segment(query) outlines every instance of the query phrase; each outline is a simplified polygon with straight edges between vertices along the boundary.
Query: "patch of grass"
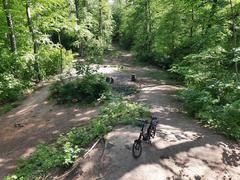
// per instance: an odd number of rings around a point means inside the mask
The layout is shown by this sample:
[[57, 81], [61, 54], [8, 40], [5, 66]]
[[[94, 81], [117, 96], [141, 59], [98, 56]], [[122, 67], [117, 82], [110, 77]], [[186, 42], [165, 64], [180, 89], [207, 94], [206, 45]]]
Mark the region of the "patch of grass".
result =
[[136, 103], [125, 101], [119, 99], [110, 103], [103, 108], [98, 116], [94, 118], [87, 124], [79, 127], [73, 128], [66, 134], [59, 137], [55, 143], [49, 145], [45, 144], [41, 144], [37, 146], [36, 150], [30, 157], [26, 158], [22, 158], [18, 163], [16, 171], [11, 175], [4, 178], [4, 180], [12, 180], [19, 179], [23, 180], [28, 179], [36, 179], [42, 176], [42, 177], [50, 170], [56, 167], [68, 167], [72, 165], [77, 157], [83, 152], [83, 148], [85, 148], [94, 140], [98, 137], [107, 133], [112, 130], [112, 128], [118, 125], [122, 125], [135, 124], [137, 118], [145, 117], [149, 117], [150, 115], [149, 109], [146, 106]]

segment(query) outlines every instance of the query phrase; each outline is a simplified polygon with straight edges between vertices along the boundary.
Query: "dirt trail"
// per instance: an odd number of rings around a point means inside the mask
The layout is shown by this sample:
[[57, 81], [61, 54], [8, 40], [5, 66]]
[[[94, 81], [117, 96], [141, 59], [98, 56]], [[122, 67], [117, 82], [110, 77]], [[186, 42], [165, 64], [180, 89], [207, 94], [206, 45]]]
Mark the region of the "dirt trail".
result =
[[[240, 146], [235, 142], [227, 139], [223, 136], [216, 133], [212, 130], [203, 127], [194, 120], [179, 112], [182, 105], [171, 97], [175, 91], [181, 87], [165, 83], [161, 83], [145, 76], [147, 71], [156, 71], [156, 69], [151, 67], [135, 67], [127, 63], [131, 58], [129, 54], [124, 54], [120, 59], [120, 65], [125, 64], [128, 68], [124, 72], [116, 71], [111, 74], [117, 82], [129, 81], [129, 77], [133, 73], [137, 74], [142, 91], [133, 98], [134, 101], [148, 103], [151, 107], [151, 112], [156, 115], [159, 119], [156, 136], [152, 143], [143, 145], [143, 155], [137, 160], [132, 157], [131, 151], [132, 143], [138, 136], [140, 131], [139, 127], [126, 126], [117, 128], [106, 136], [108, 142], [103, 156], [101, 156], [102, 150], [101, 145], [90, 153], [89, 157], [80, 161], [79, 165], [76, 169], [72, 169], [70, 174], [66, 173], [65, 175], [57, 176], [52, 176], [48, 179], [98, 179], [113, 180], [117, 179], [128, 180], [147, 180], [184, 179], [188, 180], [193, 179], [197, 180], [204, 179], [208, 180], [215, 179], [223, 179], [240, 180]], [[118, 60], [110, 64], [119, 64]]]
[[[0, 179], [1, 179], [15, 168], [16, 164], [16, 160], [21, 156], [26, 156], [33, 152], [36, 145], [43, 141], [46, 142], [50, 142], [54, 140], [60, 133], [65, 132], [70, 129], [70, 128], [85, 122], [97, 114], [97, 108], [83, 108], [59, 106], [54, 104], [48, 100], [49, 93], [48, 86], [47, 86], [40, 89], [35, 92], [24, 101], [20, 106], [16, 108], [4, 115], [0, 117]], [[24, 127], [15, 127], [19, 125]]]
[[[151, 180], [174, 179], [227, 179], [240, 180], [240, 145], [231, 141], [209, 129], [203, 127], [194, 120], [179, 112], [181, 104], [172, 97], [174, 92], [181, 87], [168, 82], [164, 79], [158, 81], [146, 76], [149, 72], [154, 72], [159, 71], [153, 67], [143, 67], [135, 66], [130, 63], [132, 58], [131, 54], [124, 52], [120, 57], [111, 61], [107, 60], [107, 65], [101, 67], [100, 71], [114, 77], [116, 83], [129, 83], [130, 74], [136, 74], [138, 78], [141, 91], [131, 99], [135, 101], [147, 103], [151, 106], [151, 110], [160, 120], [157, 129], [156, 137], [151, 144], [143, 144], [143, 155], [137, 160], [133, 159], [131, 152], [131, 147], [133, 142], [138, 136], [140, 130], [139, 127], [126, 126], [117, 128], [106, 136], [107, 142], [106, 149], [102, 158], [100, 158], [102, 151], [101, 145], [90, 153], [88, 158], [81, 160], [76, 169], [70, 173], [49, 176], [49, 179], [104, 179], [108, 180], [120, 179], [143, 180], [147, 179]], [[21, 105], [0, 118], [0, 179], [5, 175], [15, 168], [16, 160], [20, 155], [27, 155], [33, 151], [37, 143], [42, 140], [50, 142], [61, 132], [65, 132], [70, 128], [86, 121], [97, 114], [96, 108], [86, 108], [80, 109], [73, 107], [56, 106], [47, 100], [48, 94], [48, 87], [44, 87], [33, 94]], [[21, 128], [13, 127], [15, 123], [21, 123], [25, 126]], [[121, 66], [125, 66], [124, 70], [119, 70]]]

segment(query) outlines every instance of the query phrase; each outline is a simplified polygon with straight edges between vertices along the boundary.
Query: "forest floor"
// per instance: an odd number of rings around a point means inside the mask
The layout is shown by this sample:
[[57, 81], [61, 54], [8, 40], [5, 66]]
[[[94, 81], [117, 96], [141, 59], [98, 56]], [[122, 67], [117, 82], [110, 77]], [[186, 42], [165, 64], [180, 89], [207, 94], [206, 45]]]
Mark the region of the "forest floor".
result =
[[[106, 136], [107, 143], [105, 147], [99, 145], [84, 159], [80, 158], [73, 168], [63, 174], [53, 173], [48, 176], [47, 179], [135, 179], [159, 179], [234, 179], [238, 180], [240, 177], [240, 145], [236, 142], [230, 140], [212, 130], [205, 127], [198, 123], [181, 112], [182, 104], [174, 98], [174, 93], [182, 87], [172, 80], [168, 80], [166, 72], [158, 70], [157, 68], [149, 66], [139, 66], [134, 64], [132, 56], [129, 52], [122, 52], [115, 58], [108, 58], [99, 71], [113, 77], [116, 84], [128, 84], [132, 73], [136, 74], [138, 79], [137, 84], [141, 91], [135, 95], [130, 97], [133, 101], [145, 103], [149, 105], [153, 114], [159, 118], [159, 124], [157, 128], [156, 137], [153, 139], [151, 144], [143, 144], [143, 155], [137, 160], [132, 157], [131, 149], [133, 141], [138, 137], [140, 131], [139, 127], [127, 126], [116, 128]], [[97, 115], [98, 107], [79, 108], [75, 106], [59, 106], [48, 100], [49, 92], [49, 85], [36, 91], [30, 96], [19, 106], [11, 111], [0, 117], [0, 179], [14, 169], [16, 164], [16, 160], [21, 156], [26, 156], [33, 152], [35, 147], [39, 142], [44, 141], [50, 143], [62, 132], [66, 132], [72, 127], [86, 122], [93, 117]]]

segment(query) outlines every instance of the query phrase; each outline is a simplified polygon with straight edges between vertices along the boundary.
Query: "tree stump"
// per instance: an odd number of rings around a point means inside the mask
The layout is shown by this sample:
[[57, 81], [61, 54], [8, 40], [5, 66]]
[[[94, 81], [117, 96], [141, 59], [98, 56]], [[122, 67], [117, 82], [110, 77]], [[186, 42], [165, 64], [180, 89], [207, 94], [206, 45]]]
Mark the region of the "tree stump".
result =
[[106, 77], [106, 82], [110, 84], [113, 84], [114, 83], [114, 79], [111, 77]]
[[136, 82], [137, 78], [136, 80], [136, 75], [134, 74], [131, 75], [131, 80], [132, 82]]

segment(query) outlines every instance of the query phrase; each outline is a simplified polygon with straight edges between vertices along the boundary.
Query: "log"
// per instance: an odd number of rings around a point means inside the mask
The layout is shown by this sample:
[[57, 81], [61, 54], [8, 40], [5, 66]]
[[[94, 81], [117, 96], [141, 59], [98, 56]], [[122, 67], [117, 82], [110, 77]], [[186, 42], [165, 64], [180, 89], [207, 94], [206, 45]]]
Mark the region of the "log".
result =
[[93, 145], [84, 155], [83, 158], [87, 158], [86, 157], [94, 148], [102, 139], [105, 139], [102, 137], [100, 137]]

